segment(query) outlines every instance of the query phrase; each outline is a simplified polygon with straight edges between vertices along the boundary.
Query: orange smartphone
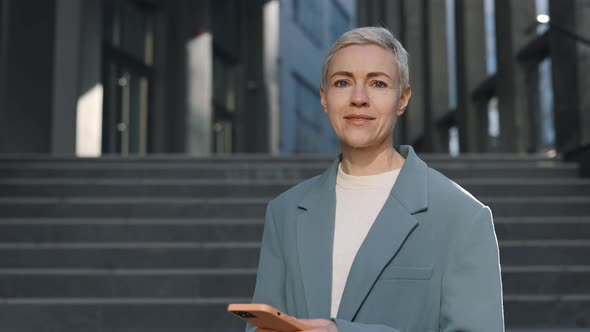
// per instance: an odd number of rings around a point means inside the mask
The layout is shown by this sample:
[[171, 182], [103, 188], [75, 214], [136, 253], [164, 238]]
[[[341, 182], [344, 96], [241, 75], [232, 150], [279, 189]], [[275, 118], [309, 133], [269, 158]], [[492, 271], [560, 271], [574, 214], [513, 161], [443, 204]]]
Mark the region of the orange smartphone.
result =
[[227, 311], [244, 320], [260, 328], [285, 332], [291, 332], [302, 331], [310, 328], [294, 318], [276, 309], [269, 305], [263, 304], [230, 304], [227, 309]]

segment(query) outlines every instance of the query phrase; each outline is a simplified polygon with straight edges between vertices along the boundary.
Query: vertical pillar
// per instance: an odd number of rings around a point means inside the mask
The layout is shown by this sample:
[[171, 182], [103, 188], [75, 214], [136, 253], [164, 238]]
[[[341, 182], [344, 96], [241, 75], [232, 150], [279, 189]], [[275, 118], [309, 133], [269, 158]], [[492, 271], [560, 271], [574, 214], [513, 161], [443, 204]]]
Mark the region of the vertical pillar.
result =
[[481, 140], [477, 136], [486, 135], [488, 130], [481, 132], [479, 126], [483, 117], [487, 117], [481, 106], [474, 103], [471, 98], [472, 93], [486, 78], [486, 46], [484, 2], [483, 0], [456, 0], [455, 4], [456, 22], [457, 82], [457, 111], [456, 116], [459, 134], [460, 151], [465, 152], [480, 152], [478, 144]]
[[82, 2], [75, 0], [57, 0], [56, 5], [56, 18], [54, 58], [53, 89], [52, 128], [51, 150], [52, 154], [74, 154], [76, 150], [76, 105], [78, 96], [80, 52], [81, 10]]
[[172, 67], [167, 70], [160, 70], [166, 67], [170, 57], [168, 53], [172, 53], [172, 38], [168, 38], [167, 32], [171, 30], [172, 22], [171, 16], [172, 10], [170, 4], [166, 5], [161, 5], [160, 9], [156, 12], [156, 17], [154, 25], [154, 60], [155, 78], [153, 82], [152, 92], [153, 102], [151, 110], [151, 118], [149, 138], [150, 152], [157, 153], [162, 153], [171, 151], [168, 130], [168, 123], [170, 119], [165, 110], [169, 109], [167, 104], [173, 104], [167, 99], [168, 91], [168, 80]]
[[[590, 45], [586, 45], [577, 43], [578, 73], [578, 78], [579, 82], [578, 89], [578, 93], [580, 100], [578, 111], [580, 116], [578, 124], [581, 132], [581, 138], [580, 145], [590, 149], [590, 94], [587, 92], [590, 91], [590, 78], [588, 74], [590, 71]], [[590, 22], [588, 19], [590, 16], [590, 0], [577, 0], [574, 12], [576, 16], [575, 20], [576, 24], [576, 33], [590, 40]]]
[[[590, 97], [587, 93], [590, 89], [590, 79], [587, 74], [590, 69], [590, 47], [580, 43], [569, 37], [555, 30], [550, 30], [549, 39], [551, 60], [552, 58], [554, 97], [554, 120], [556, 135], [556, 148], [562, 152], [569, 152], [582, 146], [590, 144]], [[590, 25], [586, 19], [590, 14], [589, 1], [575, 0], [550, 0], [550, 15], [552, 24], [587, 38], [590, 34]]]
[[[165, 133], [169, 138], [167, 152], [186, 153], [193, 155], [206, 155], [211, 152], [212, 108], [212, 70], [213, 66], [212, 57], [212, 38], [210, 33], [206, 33], [210, 26], [208, 18], [211, 14], [210, 6], [215, 2], [184, 0], [166, 2], [170, 11], [167, 19], [169, 26], [160, 35], [164, 39], [157, 39], [156, 44], [166, 38], [165, 44], [155, 47], [161, 49], [156, 51], [156, 55], [165, 53], [165, 63], [157, 63], [168, 71], [165, 78], [165, 108], [158, 110], [160, 117], [166, 119]], [[162, 81], [155, 84], [162, 85]], [[169, 49], [163, 50], [163, 46]]]
[[263, 6], [265, 1], [257, 0], [246, 2], [240, 2], [241, 40], [248, 40], [248, 43], [241, 43], [240, 55], [243, 65], [243, 75], [245, 91], [243, 91], [243, 98], [241, 102], [244, 107], [238, 108], [239, 112], [237, 120], [237, 152], [254, 153], [268, 153], [269, 121], [268, 106], [266, 102], [266, 94], [264, 80]]
[[404, 33], [403, 29], [404, 23], [404, 18], [402, 10], [402, 4], [403, 0], [381, 0], [383, 5], [379, 8], [383, 14], [383, 25], [389, 29], [397, 39], [404, 43], [403, 37]]
[[[6, 74], [7, 66], [6, 61], [7, 47], [8, 25], [8, 8], [9, 2], [0, 0], [0, 109], [4, 108], [5, 98]], [[0, 112], [0, 122], [2, 122], [2, 112]]]
[[412, 98], [406, 112], [403, 117], [404, 132], [405, 136], [403, 142], [414, 145], [417, 149], [422, 150], [424, 141], [425, 128], [424, 123], [424, 116], [428, 91], [428, 86], [425, 80], [427, 73], [427, 69], [424, 65], [425, 47], [424, 39], [426, 29], [423, 18], [424, 8], [422, 1], [406, 0], [404, 2], [405, 30], [405, 47], [409, 54], [410, 78], [410, 83], [412, 87]]
[[0, 76], [2, 83], [3, 92], [0, 108], [0, 153], [49, 153], [51, 148], [51, 106], [52, 100], [51, 89], [53, 82], [52, 76], [54, 53], [55, 1], [13, 0], [2, 0], [2, 51], [3, 71]]
[[[393, 34], [405, 47], [405, 33], [404, 29], [405, 25], [405, 18], [403, 12], [403, 0], [381, 0], [384, 1], [383, 12], [385, 16], [385, 25]], [[405, 141], [406, 134], [405, 133], [405, 117], [403, 117], [397, 121], [394, 130], [394, 144], [408, 144]]]
[[448, 152], [448, 129], [437, 127], [438, 120], [442, 118], [449, 110], [449, 73], [447, 43], [447, 31], [446, 0], [431, 0], [425, 2], [425, 10], [427, 15], [425, 22], [427, 29], [425, 60], [428, 70], [426, 77], [428, 96], [425, 112], [425, 120], [426, 130], [425, 134], [426, 142], [426, 149], [431, 152]]
[[365, 0], [363, 1], [357, 1], [358, 25], [359, 27], [368, 26], [377, 26], [385, 24], [383, 14], [383, 0]]
[[516, 56], [519, 51], [532, 37], [529, 27], [535, 23], [535, 0], [521, 0], [517, 1], [507, 0], [495, 0], [497, 57], [498, 62], [496, 90], [499, 102], [500, 124], [500, 150], [506, 152], [527, 152], [530, 148], [529, 134], [530, 130], [530, 120], [527, 103], [527, 90], [525, 69], [517, 61]]

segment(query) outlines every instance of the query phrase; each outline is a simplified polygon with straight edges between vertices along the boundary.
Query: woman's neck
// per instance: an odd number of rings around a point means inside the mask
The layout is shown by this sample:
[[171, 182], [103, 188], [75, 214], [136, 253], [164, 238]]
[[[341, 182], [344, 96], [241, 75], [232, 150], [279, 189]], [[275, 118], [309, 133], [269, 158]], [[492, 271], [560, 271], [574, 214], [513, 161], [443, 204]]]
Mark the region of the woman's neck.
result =
[[347, 174], [357, 176], [374, 175], [383, 173], [402, 167], [405, 160], [390, 144], [379, 149], [342, 147], [342, 159], [341, 166], [343, 171]]

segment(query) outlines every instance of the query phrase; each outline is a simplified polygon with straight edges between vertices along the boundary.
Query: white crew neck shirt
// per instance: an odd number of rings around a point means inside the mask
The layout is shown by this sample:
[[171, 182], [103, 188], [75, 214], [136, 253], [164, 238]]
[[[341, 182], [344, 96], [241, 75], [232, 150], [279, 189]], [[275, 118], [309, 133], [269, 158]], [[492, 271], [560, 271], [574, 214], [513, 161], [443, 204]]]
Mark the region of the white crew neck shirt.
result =
[[333, 257], [332, 278], [331, 317], [336, 317], [348, 275], [356, 254], [388, 197], [399, 174], [400, 168], [376, 175], [364, 176], [353, 176], [345, 173], [339, 164], [336, 182], [336, 203]]

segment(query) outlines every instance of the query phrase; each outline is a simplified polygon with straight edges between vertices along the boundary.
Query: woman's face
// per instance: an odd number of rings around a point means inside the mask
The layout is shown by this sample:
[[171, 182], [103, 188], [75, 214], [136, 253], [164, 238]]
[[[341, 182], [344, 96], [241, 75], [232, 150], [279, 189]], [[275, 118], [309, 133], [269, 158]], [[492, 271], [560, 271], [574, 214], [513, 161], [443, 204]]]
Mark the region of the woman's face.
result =
[[365, 148], [378, 147], [384, 145], [393, 145], [393, 128], [396, 120], [404, 111], [409, 101], [411, 94], [411, 88], [407, 88], [400, 95], [399, 90], [399, 72], [393, 53], [377, 45], [371, 44], [364, 45], [351, 45], [337, 51], [333, 56], [329, 64], [327, 76], [327, 87], [320, 87], [321, 101], [324, 110], [328, 115], [332, 127], [340, 141], [343, 148]]

